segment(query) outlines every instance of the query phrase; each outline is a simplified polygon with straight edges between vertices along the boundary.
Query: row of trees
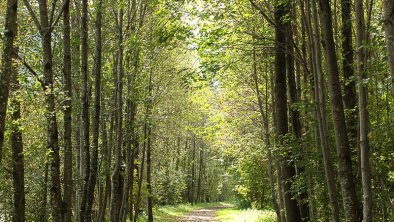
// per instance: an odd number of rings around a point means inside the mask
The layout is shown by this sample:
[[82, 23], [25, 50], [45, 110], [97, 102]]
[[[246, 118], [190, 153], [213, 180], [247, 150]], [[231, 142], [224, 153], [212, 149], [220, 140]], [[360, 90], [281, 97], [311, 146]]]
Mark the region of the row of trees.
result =
[[[201, 25], [200, 55], [202, 59], [202, 67], [222, 84], [220, 95], [226, 101], [218, 112], [232, 124], [223, 124], [221, 130], [228, 138], [216, 137], [216, 140], [230, 140], [233, 144], [226, 144], [224, 148], [234, 150], [236, 154], [228, 154], [234, 167], [238, 192], [247, 203], [263, 208], [269, 198], [273, 201], [271, 205], [276, 212], [279, 221], [387, 221], [392, 220], [392, 189], [393, 99], [391, 61], [390, 36], [392, 36], [390, 14], [393, 8], [388, 1], [381, 2], [357, 0], [328, 1], [263, 1], [249, 0], [228, 2], [208, 1], [205, 5], [207, 11], [200, 12], [208, 21]], [[264, 173], [269, 179], [255, 182], [256, 172]], [[233, 142], [237, 138], [244, 138], [243, 143]], [[251, 165], [262, 162], [261, 166]]]
[[0, 189], [0, 220], [29, 221], [137, 221], [145, 213], [149, 221], [153, 221], [153, 205], [185, 202], [215, 201], [235, 197], [246, 207], [271, 208], [276, 212], [278, 221], [393, 221], [394, 206], [392, 202], [394, 182], [393, 163], [393, 90], [393, 8], [393, 1], [353, 0], [301, 0], [233, 0], [229, 1], [201, 0], [188, 1], [154, 0], [86, 1], [8, 0], [0, 3], [0, 22], [5, 24], [5, 31], [0, 42], [2, 53], [0, 88], [0, 146], [1, 150]]
[[216, 153], [209, 150], [202, 131], [195, 130], [204, 127], [205, 112], [198, 107], [193, 89], [196, 87], [190, 77], [195, 71], [195, 58], [188, 48], [186, 37], [191, 34], [188, 25], [180, 22], [185, 13], [182, 2], [134, 0], [114, 2], [102, 0], [26, 1], [10, 0], [0, 2], [1, 22], [5, 24], [4, 33], [0, 42], [2, 48], [0, 110], [1, 171], [0, 176], [0, 220], [11, 221], [136, 221], [145, 211], [149, 221], [153, 221], [153, 206], [157, 204], [169, 204], [219, 200], [221, 191], [217, 188], [221, 182]]

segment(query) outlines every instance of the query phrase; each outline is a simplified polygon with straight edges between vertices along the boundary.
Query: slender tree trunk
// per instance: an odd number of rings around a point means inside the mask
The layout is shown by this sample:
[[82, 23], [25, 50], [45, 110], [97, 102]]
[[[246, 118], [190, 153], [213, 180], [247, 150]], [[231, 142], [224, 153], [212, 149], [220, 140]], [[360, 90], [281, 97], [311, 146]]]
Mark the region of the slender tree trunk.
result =
[[94, 61], [95, 61], [93, 73], [95, 77], [95, 93], [93, 125], [93, 146], [91, 164], [90, 169], [90, 173], [87, 187], [87, 191], [85, 217], [85, 221], [92, 221], [92, 207], [94, 200], [94, 195], [95, 187], [97, 179], [98, 163], [99, 135], [100, 117], [101, 87], [102, 65], [102, 30], [101, 32], [102, 24], [102, 0], [98, 0], [97, 11], [95, 23], [95, 31], [96, 39]]
[[[299, 98], [297, 95], [297, 89], [295, 77], [294, 62], [294, 48], [292, 43], [293, 41], [293, 30], [292, 24], [290, 19], [286, 23], [287, 28], [286, 32], [287, 44], [286, 55], [286, 59], [288, 86], [288, 90], [290, 110], [291, 123], [292, 131], [296, 139], [300, 141], [302, 134], [302, 128], [300, 118], [300, 114], [298, 110], [294, 106], [299, 102]], [[298, 203], [301, 217], [302, 221], [309, 221], [309, 212], [308, 195], [307, 190], [301, 191], [298, 197]], [[301, 174], [305, 171], [303, 167], [296, 165], [296, 174]], [[302, 159], [300, 162], [303, 163]]]
[[63, 49], [64, 53], [63, 62], [63, 67], [64, 85], [63, 87], [65, 99], [64, 100], [64, 139], [64, 197], [63, 214], [63, 218], [64, 222], [71, 222], [72, 216], [72, 203], [73, 185], [72, 172], [73, 168], [72, 145], [72, 96], [73, 98], [72, 89], [72, 85], [71, 52], [71, 46], [70, 15], [70, 0], [65, 0], [64, 4], [65, 4], [63, 12]]
[[148, 220], [149, 222], [153, 222], [153, 200], [152, 196], [153, 194], [151, 177], [152, 173], [151, 158], [152, 160], [151, 154], [152, 144], [151, 146], [152, 128], [151, 123], [148, 123], [148, 128], [147, 147], [147, 190], [149, 194], [148, 195], [147, 199], [148, 215]]
[[192, 162], [191, 171], [191, 181], [190, 198], [190, 203], [192, 203], [192, 205], [195, 201], [195, 167], [196, 169], [195, 165], [196, 147], [196, 139], [194, 135], [193, 138], [193, 146], [192, 155], [192, 159], [191, 164]]
[[[146, 137], [147, 143], [147, 175], [147, 187], [148, 195], [147, 199], [148, 215], [148, 220], [149, 222], [153, 222], [153, 212], [152, 183], [151, 179], [152, 169], [151, 162], [152, 144], [152, 124], [151, 120], [152, 112], [153, 99], [152, 90], [153, 87], [152, 82], [152, 72], [151, 70], [149, 74], [148, 89], [148, 96], [149, 96], [146, 110], [147, 114], [147, 120], [146, 118], [147, 124], [147, 139]], [[153, 58], [152, 60], [153, 63]], [[153, 53], [152, 56], [153, 57]]]
[[120, 210], [122, 201], [121, 176], [121, 156], [123, 136], [123, 130], [122, 126], [123, 118], [123, 77], [124, 75], [123, 64], [123, 10], [121, 7], [118, 14], [119, 18], [117, 18], [119, 27], [118, 38], [118, 81], [116, 87], [117, 90], [116, 103], [117, 120], [116, 127], [116, 139], [115, 158], [115, 162], [113, 175], [112, 180], [111, 203], [111, 222], [118, 222], [120, 219]]
[[368, 89], [364, 82], [367, 77], [366, 73], [367, 63], [367, 55], [364, 45], [366, 40], [368, 41], [365, 28], [365, 24], [363, 4], [363, 0], [355, 0], [356, 29], [357, 55], [357, 73], [359, 80], [359, 121], [360, 139], [361, 161], [362, 186], [363, 196], [363, 222], [372, 222], [373, 220], [372, 196], [371, 177], [371, 169], [369, 159], [369, 153], [370, 151], [368, 135], [369, 133], [369, 115], [367, 107], [367, 102]]
[[5, 18], [4, 37], [3, 54], [2, 59], [3, 69], [0, 75], [0, 164], [2, 160], [2, 149], [4, 141], [5, 124], [7, 107], [8, 102], [10, 81], [13, 72], [12, 67], [12, 60], [14, 52], [14, 43], [17, 33], [17, 16], [18, 0], [7, 0], [6, 16]]
[[342, 39], [342, 58], [343, 76], [344, 80], [343, 81], [344, 95], [343, 100], [347, 115], [347, 121], [350, 149], [357, 149], [357, 114], [356, 110], [357, 100], [356, 89], [354, 77], [353, 56], [352, 26], [352, 17], [351, 12], [352, 4], [352, 0], [341, 0], [341, 9], [342, 25], [341, 29]]
[[81, 177], [83, 178], [82, 187], [82, 192], [80, 206], [79, 221], [84, 222], [85, 220], [87, 193], [89, 181], [90, 169], [90, 100], [89, 85], [88, 62], [88, 0], [82, 0], [82, 6], [81, 29], [82, 34], [81, 51], [81, 60], [82, 68], [81, 66], [82, 80], [83, 84], [82, 85], [82, 122], [83, 136], [81, 158], [83, 160], [83, 164], [81, 164], [82, 173]]
[[388, 56], [388, 61], [390, 69], [392, 84], [392, 91], [394, 94], [394, 1], [392, 0], [383, 0], [384, 18], [384, 22], [383, 22], [385, 30]]
[[[313, 1], [311, 5], [313, 13], [313, 32], [311, 26], [310, 29], [310, 38], [312, 42], [311, 49], [312, 61], [312, 65], [314, 72], [314, 95], [316, 111], [320, 136], [320, 141], [322, 149], [324, 169], [328, 192], [329, 199], [331, 208], [331, 214], [333, 222], [339, 222], [339, 207], [335, 177], [334, 168], [333, 168], [330, 149], [329, 134], [326, 116], [327, 116], [326, 107], [326, 100], [324, 79], [323, 75], [322, 60], [322, 56], [320, 43], [321, 41], [319, 27], [318, 28], [319, 23], [317, 11], [316, 2]], [[308, 8], [308, 17], [311, 18], [311, 14]], [[312, 21], [309, 21], [310, 26]]]
[[267, 151], [267, 155], [269, 163], [268, 164], [268, 172], [270, 184], [271, 194], [271, 200], [273, 204], [275, 212], [276, 212], [278, 221], [281, 222], [281, 217], [276, 195], [274, 178], [273, 165], [272, 154], [270, 149], [268, 117], [268, 80], [268, 68], [264, 71], [267, 73], [266, 84], [265, 106], [266, 110], [264, 111], [262, 98], [260, 94], [259, 81], [257, 70], [256, 51], [253, 47], [253, 74], [254, 86], [258, 103], [259, 110], [261, 117], [262, 122], [264, 137], [264, 143], [266, 147]]
[[[286, 89], [286, 30], [285, 17], [289, 7], [288, 3], [278, 2], [275, 3], [275, 21], [276, 25], [275, 30], [275, 74], [276, 72], [275, 81], [275, 96], [276, 126], [276, 133], [279, 138], [285, 136], [288, 132], [287, 100]], [[294, 162], [291, 161], [291, 154], [288, 154], [283, 157], [284, 158], [282, 166], [282, 180], [284, 191], [284, 201], [287, 221], [301, 221], [300, 214], [298, 208], [297, 202], [293, 197], [291, 190], [292, 181], [295, 175], [295, 169]]]
[[21, 125], [21, 103], [19, 97], [19, 93], [20, 87], [19, 82], [17, 78], [18, 70], [15, 63], [12, 66], [11, 89], [13, 93], [10, 106], [11, 106], [11, 117], [12, 121], [11, 134], [11, 139], [13, 170], [13, 183], [14, 195], [13, 202], [14, 206], [13, 213], [13, 222], [25, 222], [25, 187], [24, 171], [25, 173], [24, 164], [24, 159], [23, 148], [22, 133], [20, 129]]
[[203, 177], [202, 173], [203, 169], [203, 162], [204, 152], [203, 150], [204, 146], [202, 146], [201, 148], [200, 146], [199, 165], [199, 171], [198, 177], [197, 190], [196, 203], [199, 202], [201, 202], [201, 197], [202, 181]]
[[[133, 216], [134, 194], [134, 185], [135, 179], [134, 172], [136, 171], [138, 172], [138, 165], [135, 160], [138, 160], [139, 156], [139, 139], [138, 132], [136, 128], [133, 128], [133, 144], [132, 163], [132, 174], [130, 182], [130, 192], [129, 211], [129, 215], [130, 221], [133, 221], [134, 217]], [[136, 177], [138, 177], [138, 173], [137, 175]]]
[[[139, 214], [141, 193], [142, 184], [143, 178], [144, 168], [146, 148], [147, 138], [147, 123], [145, 120], [144, 129], [144, 140], [142, 149], [141, 153], [142, 153], [141, 161], [141, 165], [138, 167], [140, 168], [138, 182], [138, 189], [136, 201], [134, 208], [135, 209], [134, 214], [134, 222], [137, 222]], [[145, 118], [147, 118], [146, 116]]]
[[333, 122], [334, 126], [336, 146], [337, 148], [339, 176], [341, 187], [345, 212], [346, 221], [358, 221], [357, 203], [357, 199], [355, 187], [353, 179], [352, 167], [348, 137], [347, 136], [347, 130], [345, 122], [345, 118], [340, 84], [336, 52], [332, 29], [332, 21], [330, 4], [329, 0], [319, 0], [323, 40], [326, 53], [327, 69], [329, 76], [329, 87]]
[[40, 33], [42, 42], [43, 56], [43, 71], [44, 75], [43, 86], [45, 93], [47, 124], [47, 148], [50, 152], [49, 158], [50, 164], [51, 185], [50, 192], [52, 212], [52, 220], [55, 222], [62, 221], [62, 204], [60, 178], [60, 166], [58, 129], [56, 113], [54, 89], [53, 83], [54, 81], [52, 55], [52, 28], [49, 22], [48, 13], [47, 0], [39, 0], [40, 27], [41, 27]]

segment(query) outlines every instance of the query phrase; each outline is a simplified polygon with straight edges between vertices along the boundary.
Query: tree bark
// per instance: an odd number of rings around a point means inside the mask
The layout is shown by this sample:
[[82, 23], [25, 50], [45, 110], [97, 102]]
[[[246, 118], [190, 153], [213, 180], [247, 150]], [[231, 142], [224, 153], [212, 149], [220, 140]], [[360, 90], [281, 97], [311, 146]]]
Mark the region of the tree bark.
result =
[[[152, 157], [151, 158], [152, 148], [152, 123], [151, 121], [153, 101], [152, 88], [153, 90], [152, 79], [152, 72], [151, 70], [149, 74], [148, 87], [148, 96], [149, 96], [146, 109], [147, 114], [147, 117], [145, 121], [147, 121], [147, 139], [146, 137], [147, 143], [147, 175], [147, 187], [148, 195], [147, 199], [148, 215], [148, 220], [149, 222], [153, 222], [153, 201], [152, 194], [153, 196], [152, 187], [152, 183], [151, 179], [152, 171], [151, 161]], [[153, 58], [153, 53], [152, 56]]]
[[[312, 68], [314, 72], [314, 95], [316, 111], [316, 114], [318, 122], [319, 131], [321, 147], [322, 147], [323, 161], [328, 193], [331, 209], [331, 214], [333, 222], [339, 222], [339, 207], [335, 176], [334, 170], [331, 157], [329, 135], [327, 120], [325, 83], [323, 74], [322, 61], [322, 56], [320, 43], [321, 41], [319, 27], [318, 28], [319, 23], [317, 11], [316, 2], [313, 0], [311, 4], [313, 13], [313, 31], [311, 26], [312, 21], [309, 21], [310, 27], [311, 50], [312, 60]], [[309, 9], [310, 4], [308, 2], [308, 17], [311, 18], [311, 13]]]
[[19, 93], [20, 87], [19, 82], [17, 78], [18, 70], [16, 64], [12, 64], [11, 90], [13, 94], [11, 98], [11, 117], [12, 121], [11, 134], [11, 139], [13, 171], [13, 184], [14, 194], [13, 203], [14, 207], [13, 212], [13, 222], [25, 222], [25, 182], [24, 175], [25, 171], [24, 166], [24, 162], [23, 145], [21, 128], [21, 103], [19, 98]]
[[[291, 20], [286, 21], [286, 43], [286, 64], [287, 70], [288, 90], [290, 110], [291, 124], [292, 132], [296, 140], [300, 140], [302, 135], [302, 127], [300, 119], [300, 113], [295, 106], [296, 106], [299, 101], [299, 98], [297, 94], [297, 87], [295, 78], [294, 61], [293, 33]], [[298, 197], [298, 205], [302, 221], [309, 221], [309, 206], [308, 195], [307, 190], [302, 190]], [[301, 174], [305, 171], [303, 166], [296, 165], [296, 174]], [[303, 161], [300, 161], [301, 165]]]
[[394, 1], [392, 0], [383, 0], [383, 5], [384, 13], [383, 18], [384, 16], [384, 23], [383, 21], [385, 32], [386, 40], [388, 56], [388, 61], [390, 69], [391, 78], [392, 84], [392, 93], [394, 93]]
[[87, 191], [85, 217], [85, 221], [92, 221], [92, 207], [94, 200], [94, 195], [95, 187], [97, 179], [98, 163], [99, 135], [100, 119], [101, 99], [101, 87], [102, 65], [102, 7], [102, 0], [98, 0], [97, 11], [95, 23], [95, 31], [96, 39], [94, 60], [95, 62], [93, 71], [93, 75], [95, 76], [94, 110], [93, 125], [93, 146], [91, 164], [90, 169], [90, 173], [87, 187]]
[[123, 10], [121, 7], [118, 14], [118, 23], [119, 27], [118, 38], [118, 76], [116, 86], [116, 110], [117, 114], [116, 123], [116, 139], [115, 156], [114, 171], [112, 177], [111, 203], [110, 205], [111, 209], [110, 211], [111, 215], [111, 222], [118, 222], [120, 219], [120, 213], [122, 200], [121, 177], [121, 156], [123, 136], [123, 129], [122, 125], [123, 119], [123, 77], [124, 75], [123, 62]]
[[[275, 18], [275, 74], [275, 105], [274, 103], [276, 114], [276, 131], [277, 135], [280, 139], [288, 134], [288, 123], [286, 85], [286, 30], [285, 17], [289, 7], [288, 3], [284, 3], [280, 1], [275, 1], [275, 10], [274, 14]], [[292, 160], [291, 154], [287, 154], [283, 156], [281, 183], [283, 183], [284, 193], [284, 201], [287, 221], [301, 221], [301, 219], [298, 207], [297, 202], [293, 197], [291, 190], [292, 181], [295, 175], [295, 168], [294, 163]]]
[[3, 69], [0, 75], [0, 164], [2, 160], [2, 149], [4, 141], [5, 124], [9, 93], [10, 81], [13, 70], [12, 69], [12, 60], [14, 52], [14, 42], [17, 35], [17, 16], [18, 0], [8, 0], [7, 3], [4, 32], [4, 37], [3, 54], [2, 59]]
[[353, 56], [352, 26], [352, 16], [351, 14], [352, 0], [341, 0], [341, 10], [342, 24], [341, 29], [342, 39], [342, 56], [343, 78], [344, 78], [343, 83], [344, 95], [343, 100], [346, 111], [347, 122], [349, 136], [349, 140], [350, 148], [357, 149], [357, 116], [356, 107], [357, 103], [357, 99], [355, 81], [354, 77]]
[[81, 29], [82, 34], [81, 51], [81, 57], [82, 89], [82, 127], [83, 131], [81, 159], [83, 164], [81, 164], [82, 174], [82, 190], [80, 206], [79, 221], [84, 222], [85, 220], [86, 207], [87, 197], [87, 193], [89, 181], [90, 169], [90, 103], [88, 63], [88, 0], [82, 0], [82, 6]]
[[64, 4], [65, 4], [63, 12], [63, 48], [64, 52], [63, 61], [63, 73], [64, 83], [63, 87], [64, 95], [64, 124], [64, 179], [64, 197], [63, 214], [63, 218], [64, 222], [71, 222], [72, 218], [72, 203], [73, 185], [72, 172], [73, 168], [72, 145], [72, 96], [73, 98], [72, 89], [71, 49], [70, 12], [70, 0], [65, 0]]
[[358, 221], [357, 203], [357, 199], [352, 170], [351, 155], [347, 133], [340, 83], [336, 52], [333, 36], [331, 10], [329, 0], [319, 0], [321, 20], [321, 27], [323, 36], [323, 40], [326, 54], [326, 63], [329, 76], [329, 86], [332, 116], [334, 126], [336, 146], [337, 147], [338, 165], [339, 176], [343, 199], [343, 203], [345, 212], [346, 221]]
[[370, 149], [368, 136], [369, 132], [369, 115], [367, 106], [368, 102], [367, 98], [368, 94], [368, 89], [365, 82], [367, 78], [366, 72], [367, 66], [367, 54], [364, 45], [368, 41], [367, 32], [365, 28], [365, 24], [363, 4], [363, 0], [355, 0], [356, 29], [357, 55], [357, 74], [359, 81], [359, 128], [360, 136], [361, 172], [362, 181], [363, 201], [363, 222], [373, 222], [372, 194], [371, 177], [371, 169], [369, 159], [369, 155]]
[[59, 136], [56, 113], [54, 89], [53, 82], [54, 83], [52, 45], [52, 24], [49, 23], [48, 13], [47, 0], [39, 0], [38, 5], [39, 3], [40, 26], [41, 30], [39, 30], [41, 38], [43, 53], [42, 52], [43, 60], [42, 59], [44, 74], [43, 87], [45, 91], [47, 126], [47, 148], [50, 152], [49, 158], [50, 164], [51, 185], [50, 192], [50, 201], [52, 209], [52, 220], [55, 222], [62, 221], [62, 200], [61, 196], [60, 173], [59, 141], [58, 135]]

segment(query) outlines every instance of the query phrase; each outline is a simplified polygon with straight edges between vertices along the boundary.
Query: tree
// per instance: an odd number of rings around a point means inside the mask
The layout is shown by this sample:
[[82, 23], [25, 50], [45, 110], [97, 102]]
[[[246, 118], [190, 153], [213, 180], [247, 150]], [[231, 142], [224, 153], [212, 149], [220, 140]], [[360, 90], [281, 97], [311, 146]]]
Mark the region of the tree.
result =
[[[281, 2], [276, 2], [275, 5], [275, 61], [275, 103], [274, 103], [276, 115], [276, 132], [279, 139], [283, 139], [288, 132], [287, 111], [286, 78], [286, 44], [292, 44], [286, 41], [286, 26], [284, 18], [289, 11], [288, 4]], [[283, 157], [284, 159], [281, 166], [282, 170], [282, 174], [281, 183], [283, 183], [284, 191], [284, 198], [286, 214], [287, 221], [301, 221], [301, 219], [296, 200], [293, 199], [291, 191], [291, 181], [295, 175], [295, 170], [294, 163], [291, 159], [291, 154], [287, 154]]]
[[5, 124], [7, 107], [8, 103], [9, 91], [10, 80], [12, 75], [12, 61], [14, 46], [15, 39], [17, 34], [17, 16], [18, 0], [7, 0], [7, 9], [6, 13], [4, 35], [6, 39], [3, 48], [3, 52], [2, 61], [3, 67], [2, 71], [0, 75], [0, 163], [2, 159], [2, 151], [4, 140]]
[[384, 23], [386, 38], [387, 48], [389, 63], [390, 70], [392, 83], [392, 90], [394, 93], [394, 34], [393, 36], [394, 30], [394, 21], [393, 23], [394, 17], [394, 12], [393, 14], [394, 6], [394, 2], [390, 0], [384, 0], [383, 2], [384, 16]]
[[345, 119], [339, 76], [335, 45], [333, 37], [331, 10], [329, 0], [319, 0], [321, 28], [326, 56], [326, 62], [328, 77], [332, 117], [334, 126], [336, 147], [337, 147], [338, 165], [338, 172], [343, 198], [343, 202], [345, 213], [346, 221], [358, 221], [357, 203], [357, 199], [355, 187], [353, 179], [352, 167], [349, 144]]
[[72, 136], [72, 99], [73, 95], [72, 90], [72, 78], [71, 55], [71, 36], [70, 13], [70, 0], [64, 0], [63, 21], [63, 48], [64, 52], [63, 59], [63, 79], [64, 84], [63, 88], [65, 97], [64, 102], [64, 137], [63, 135], [64, 143], [64, 195], [63, 218], [64, 222], [71, 222], [72, 218], [72, 210], [73, 202], [72, 204], [73, 184], [73, 169]]

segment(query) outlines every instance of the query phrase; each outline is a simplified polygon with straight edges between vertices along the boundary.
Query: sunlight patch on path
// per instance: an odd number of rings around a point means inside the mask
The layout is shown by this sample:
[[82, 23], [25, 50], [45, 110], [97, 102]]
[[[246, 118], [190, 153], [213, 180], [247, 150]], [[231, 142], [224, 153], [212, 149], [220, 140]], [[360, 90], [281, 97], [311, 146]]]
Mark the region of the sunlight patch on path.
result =
[[204, 221], [213, 222], [219, 222], [216, 218], [216, 212], [221, 209], [227, 208], [230, 206], [223, 205], [221, 206], [216, 207], [201, 209], [193, 211], [187, 216], [186, 216], [178, 221], [181, 222], [206, 222]]

